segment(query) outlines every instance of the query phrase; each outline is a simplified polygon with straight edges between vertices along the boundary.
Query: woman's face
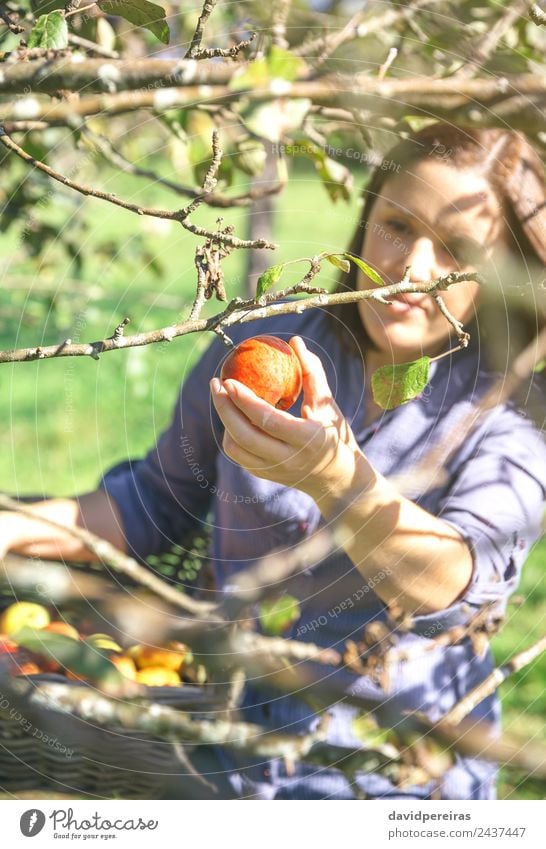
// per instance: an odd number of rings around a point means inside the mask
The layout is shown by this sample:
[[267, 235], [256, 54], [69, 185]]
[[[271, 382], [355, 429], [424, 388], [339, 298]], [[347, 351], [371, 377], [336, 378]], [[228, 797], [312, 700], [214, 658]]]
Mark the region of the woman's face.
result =
[[[411, 266], [410, 283], [428, 282], [454, 271], [470, 271], [484, 265], [497, 246], [502, 246], [506, 236], [502, 210], [487, 181], [472, 170], [462, 170], [430, 158], [410, 166], [410, 171], [389, 178], [374, 203], [364, 234], [361, 257], [374, 267], [387, 283], [396, 283], [402, 280], [406, 266]], [[430, 294], [413, 293], [394, 297], [390, 306], [371, 301], [357, 302], [362, 322], [376, 350], [376, 357], [389, 361], [401, 362], [441, 351], [453, 330]], [[451, 314], [464, 324], [473, 316], [480, 285], [473, 281], [454, 284], [440, 293]], [[357, 289], [367, 289], [376, 286], [363, 272], [359, 272]]]

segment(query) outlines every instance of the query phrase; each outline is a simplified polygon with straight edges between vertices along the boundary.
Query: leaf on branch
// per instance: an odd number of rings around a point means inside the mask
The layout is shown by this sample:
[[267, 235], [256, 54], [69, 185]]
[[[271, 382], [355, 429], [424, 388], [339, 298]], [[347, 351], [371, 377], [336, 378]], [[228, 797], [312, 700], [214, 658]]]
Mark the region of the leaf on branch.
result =
[[123, 18], [136, 26], [145, 28], [152, 32], [162, 43], [168, 44], [170, 40], [170, 33], [165, 14], [165, 10], [160, 6], [147, 0], [98, 0], [97, 4], [104, 14], [118, 16]]
[[411, 131], [415, 133], [426, 127], [437, 123], [437, 118], [428, 118], [416, 115], [405, 115], [403, 121], [410, 127]]
[[288, 629], [292, 623], [299, 619], [301, 612], [299, 602], [296, 598], [290, 595], [285, 595], [273, 601], [264, 601], [260, 604], [259, 611], [259, 622], [264, 632], [272, 636], [278, 636]]
[[359, 714], [352, 722], [352, 732], [356, 738], [369, 747], [382, 746], [389, 743], [392, 735], [392, 730], [379, 727], [374, 717], [370, 714]]
[[260, 275], [257, 282], [256, 295], [257, 299], [261, 297], [274, 285], [278, 282], [284, 269], [284, 264], [278, 264], [270, 267]]
[[340, 257], [335, 254], [330, 254], [324, 257], [326, 260], [336, 267], [347, 273], [350, 271], [350, 262], [347, 260]]
[[229, 84], [230, 89], [236, 91], [243, 89], [252, 89], [268, 86], [274, 78], [290, 82], [296, 79], [298, 75], [306, 64], [302, 59], [279, 47], [273, 45], [267, 55], [254, 60], [247, 65], [241, 73], [234, 74]]
[[29, 35], [28, 44], [28, 48], [56, 49], [61, 49], [67, 47], [68, 43], [68, 26], [64, 16], [60, 11], [52, 11], [51, 13], [40, 16], [37, 20]]
[[385, 286], [387, 285], [376, 271], [360, 258], [346, 252], [345, 251], [344, 256], [351, 260], [375, 283], [380, 286]]
[[262, 173], [265, 167], [267, 158], [267, 153], [263, 144], [257, 140], [251, 139], [246, 139], [239, 143], [233, 156], [234, 164], [238, 169], [251, 176], [256, 176]]
[[430, 357], [425, 356], [415, 361], [381, 367], [372, 374], [372, 391], [375, 402], [382, 408], [388, 410], [399, 406], [411, 400], [421, 393], [428, 383], [429, 377], [429, 371]]
[[309, 143], [310, 144], [300, 145], [302, 154], [308, 156], [312, 159], [326, 190], [329, 195], [331, 200], [335, 202], [340, 198], [349, 202], [353, 184], [353, 176], [350, 170], [339, 162], [327, 156], [325, 152], [317, 144]]
[[340, 198], [346, 201], [350, 200], [353, 183], [353, 176], [348, 168], [335, 160], [325, 156], [322, 162], [317, 169], [331, 200], [335, 202]]
[[286, 134], [300, 128], [311, 104], [310, 100], [306, 98], [297, 98], [292, 100], [284, 99], [274, 100], [268, 103], [253, 105], [244, 111], [241, 116], [246, 127], [255, 135], [275, 143], [280, 142]]
[[122, 684], [123, 678], [121, 674], [105, 655], [85, 642], [60, 634], [31, 628], [27, 626], [16, 632], [13, 638], [18, 644], [26, 649], [56, 662], [76, 675], [96, 681], [107, 682], [111, 684]]

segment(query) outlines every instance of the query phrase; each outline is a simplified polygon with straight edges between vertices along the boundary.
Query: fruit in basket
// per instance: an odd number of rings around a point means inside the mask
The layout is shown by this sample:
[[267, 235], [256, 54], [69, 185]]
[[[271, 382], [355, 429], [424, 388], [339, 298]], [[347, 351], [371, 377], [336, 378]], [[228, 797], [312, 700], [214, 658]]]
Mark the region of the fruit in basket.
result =
[[137, 681], [137, 669], [132, 658], [125, 654], [113, 654], [110, 658], [110, 660], [124, 677], [134, 681]]
[[101, 633], [94, 633], [85, 638], [85, 641], [94, 648], [101, 651], [121, 653], [122, 649], [115, 641], [112, 637], [107, 634]]
[[37, 603], [21, 601], [11, 604], [2, 614], [0, 618], [0, 632], [4, 633], [10, 636], [14, 634], [26, 626], [38, 629], [46, 627], [50, 622], [50, 616], [46, 608]]
[[147, 686], [180, 686], [182, 682], [177, 672], [162, 666], [150, 666], [145, 668], [138, 670], [136, 674], [136, 681]]
[[177, 672], [179, 670], [188, 654], [188, 648], [182, 643], [171, 642], [165, 647], [157, 647], [138, 644], [130, 648], [128, 653], [138, 668], [143, 669], [151, 667], [160, 667]]
[[0, 655], [10, 655], [15, 653], [18, 649], [17, 643], [12, 640], [5, 634], [0, 634]]
[[77, 640], [81, 639], [79, 633], [75, 627], [64, 621], [60, 620], [53, 620], [41, 630], [48, 632], [61, 634]]
[[277, 337], [270, 335], [260, 335], [243, 341], [230, 352], [224, 361], [221, 371], [221, 380], [232, 379], [240, 381], [252, 390], [258, 396], [278, 409], [287, 410], [295, 403], [302, 389], [302, 372], [299, 359], [289, 344]]
[[29, 661], [20, 664], [14, 667], [13, 674], [17, 676], [24, 675], [29, 675], [38, 674], [43, 671], [38, 664], [34, 662]]

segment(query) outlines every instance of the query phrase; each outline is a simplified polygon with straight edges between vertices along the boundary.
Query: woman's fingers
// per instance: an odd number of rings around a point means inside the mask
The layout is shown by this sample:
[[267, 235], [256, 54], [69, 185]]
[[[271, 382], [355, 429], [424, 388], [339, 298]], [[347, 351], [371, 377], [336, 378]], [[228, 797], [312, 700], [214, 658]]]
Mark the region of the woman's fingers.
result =
[[334, 399], [320, 358], [309, 350], [301, 337], [295, 336], [290, 339], [289, 343], [299, 358], [302, 369], [304, 401], [302, 407], [302, 417], [319, 421], [326, 426], [338, 421], [342, 416]]
[[239, 381], [230, 379], [223, 382], [223, 388], [232, 402], [256, 428], [274, 439], [291, 446], [300, 447], [310, 438], [308, 423], [284, 411], [277, 409], [267, 402], [260, 398], [251, 390]]
[[[265, 457], [274, 462], [280, 462], [284, 457], [283, 442], [273, 437], [263, 428], [258, 427], [247, 414], [246, 410], [251, 406], [252, 398], [245, 399], [246, 403], [242, 405], [236, 400], [237, 396], [229, 385], [233, 381], [227, 381], [223, 384], [215, 377], [210, 384], [212, 398], [216, 409], [224, 425], [234, 442], [245, 447], [251, 453], [261, 457]], [[247, 389], [251, 396], [257, 397]], [[271, 405], [266, 405], [275, 412]], [[255, 417], [259, 420], [259, 414]]]
[[276, 479], [275, 471], [279, 464], [274, 462], [270, 463], [266, 462], [263, 457], [255, 454], [234, 440], [230, 433], [226, 430], [224, 435], [223, 444], [223, 448], [226, 455], [232, 460], [254, 474], [260, 476], [264, 476], [272, 480]]

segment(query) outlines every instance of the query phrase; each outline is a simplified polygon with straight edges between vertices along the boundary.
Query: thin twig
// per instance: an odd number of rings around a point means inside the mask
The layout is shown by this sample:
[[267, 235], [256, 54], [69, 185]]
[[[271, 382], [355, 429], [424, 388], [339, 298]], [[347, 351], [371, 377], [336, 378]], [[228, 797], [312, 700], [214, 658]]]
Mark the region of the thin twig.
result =
[[500, 17], [493, 26], [487, 28], [486, 32], [478, 42], [473, 44], [472, 51], [464, 61], [463, 66], [455, 72], [457, 79], [470, 78], [477, 73], [494, 53], [500, 41], [518, 19], [530, 13], [531, 0], [517, 0], [517, 2], [510, 3], [503, 11]]
[[272, 10], [272, 43], [277, 46], [285, 50], [289, 48], [289, 43], [286, 37], [286, 26], [292, 0], [277, 0], [273, 3]]
[[441, 312], [448, 322], [452, 325], [459, 340], [460, 348], [467, 348], [471, 336], [464, 330], [464, 324], [454, 317], [447, 307], [444, 300], [441, 295], [436, 292], [432, 296]]
[[[137, 166], [128, 160], [115, 148], [110, 140], [85, 126], [81, 130], [82, 135], [86, 138], [97, 148], [104, 159], [125, 172], [151, 181], [156, 185], [160, 185], [178, 195], [194, 198], [198, 197], [203, 193], [198, 189], [173, 182], [163, 177], [154, 171]], [[272, 186], [252, 187], [246, 192], [232, 197], [218, 193], [211, 192], [202, 200], [207, 206], [221, 208], [247, 207], [253, 204], [256, 199], [279, 193], [284, 187], [285, 183], [281, 181]]]
[[201, 43], [205, 27], [212, 12], [217, 4], [218, 0], [205, 0], [190, 46], [184, 58], [198, 60], [216, 58], [236, 58], [242, 49], [246, 47], [253, 42], [256, 36], [256, 32], [250, 33], [249, 38], [240, 41], [228, 48], [205, 48], [201, 47]]
[[13, 21], [7, 11], [0, 4], [0, 17], [2, 20], [13, 34], [20, 34], [25, 31], [23, 26]]
[[326, 648], [310, 643], [278, 637], [268, 637], [248, 631], [240, 630], [234, 639], [234, 644], [246, 657], [251, 658], [262, 655], [267, 656], [273, 656], [299, 662], [311, 660], [326, 665], [337, 666], [342, 663], [342, 655], [337, 651], [331, 648]]
[[391, 47], [388, 52], [387, 58], [381, 66], [378, 73], [378, 79], [383, 80], [388, 70], [396, 58], [398, 54], [398, 49], [394, 47]]
[[531, 8], [528, 13], [529, 17], [534, 23], [538, 25], [542, 25], [546, 24], [546, 12], [541, 9], [537, 4], [533, 4]]
[[73, 33], [69, 33], [68, 38], [69, 43], [82, 48], [105, 58], [117, 59], [121, 58], [119, 52], [105, 48], [97, 43]]
[[208, 238], [215, 238], [233, 248], [259, 248], [275, 249], [275, 245], [263, 239], [257, 239], [252, 241], [239, 239], [227, 234], [215, 234], [190, 222], [187, 218], [203, 200], [203, 195], [194, 198], [188, 207], [173, 211], [146, 207], [123, 200], [113, 194], [104, 192], [75, 182], [68, 177], [56, 171], [46, 164], [36, 159], [29, 154], [7, 135], [0, 126], [0, 143], [28, 164], [33, 166], [58, 182], [86, 196], [91, 196], [109, 202], [126, 210], [141, 215], [175, 221], [181, 224], [183, 228], [194, 234]]
[[206, 24], [216, 5], [219, 0], [205, 0], [197, 23], [196, 28], [191, 40], [190, 46], [186, 54], [185, 58], [195, 58], [201, 49], [201, 42]]
[[546, 650], [546, 635], [529, 648], [517, 654], [500, 667], [495, 668], [486, 678], [465, 696], [443, 717], [442, 722], [449, 725], [457, 725], [481, 702], [495, 691], [509, 676], [525, 667]]
[[79, 5], [79, 0], [75, 0], [75, 2], [69, 3], [65, 12], [65, 18], [67, 18], [77, 14], [79, 14], [92, 8], [97, 4], [94, 2], [80, 8]]
[[382, 32], [407, 17], [408, 12], [415, 12], [424, 7], [439, 3], [442, 0], [416, 0], [406, 7], [390, 9], [382, 14], [374, 14], [367, 10], [357, 12], [342, 29], [333, 34], [320, 37], [303, 43], [292, 50], [295, 54], [307, 57], [313, 54], [318, 54], [327, 58], [342, 44], [354, 39], [368, 36], [376, 32]]

